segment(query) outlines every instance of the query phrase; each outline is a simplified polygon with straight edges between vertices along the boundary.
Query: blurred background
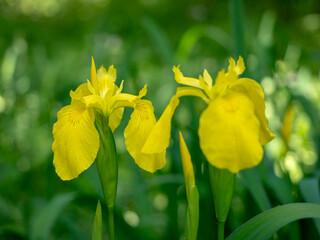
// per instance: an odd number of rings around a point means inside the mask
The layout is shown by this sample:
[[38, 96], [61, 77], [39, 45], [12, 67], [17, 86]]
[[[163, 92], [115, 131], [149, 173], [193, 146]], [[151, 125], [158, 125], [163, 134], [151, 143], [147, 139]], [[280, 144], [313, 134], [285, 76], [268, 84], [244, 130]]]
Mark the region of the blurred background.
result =
[[[226, 228], [227, 235], [247, 220], [265, 210], [282, 204], [296, 202], [320, 202], [319, 185], [320, 128], [319, 124], [320, 92], [320, 4], [319, 0], [277, 1], [232, 0], [228, 1], [193, 0], [141, 0], [135, 1], [115, 0], [0, 0], [0, 239], [90, 239], [92, 222], [98, 198], [103, 198], [95, 164], [73, 181], [62, 182], [55, 173], [52, 161], [52, 128], [60, 108], [70, 103], [69, 92], [89, 78], [92, 55], [97, 66], [114, 64], [117, 69], [117, 85], [124, 79], [124, 92], [135, 94], [147, 83], [148, 91], [146, 98], [152, 101], [158, 119], [177, 87], [173, 77], [172, 66], [180, 64], [182, 72], [187, 76], [197, 77], [206, 68], [214, 79], [219, 70], [228, 66], [227, 57], [237, 58], [242, 54], [246, 64], [245, 76], [256, 80], [264, 87], [266, 102], [266, 111], [270, 129], [278, 136], [265, 147], [265, 158], [257, 168], [243, 171], [237, 176], [236, 188]], [[188, 97], [182, 99], [173, 119], [172, 140], [167, 152], [167, 165], [163, 170], [150, 174], [140, 169], [125, 149], [123, 132], [132, 110], [126, 109], [121, 125], [115, 132], [115, 137], [119, 159], [119, 181], [115, 221], [117, 239], [183, 239], [186, 207], [185, 189], [178, 143], [178, 131], [182, 130], [191, 153], [200, 195], [200, 221], [198, 239], [215, 239], [216, 229], [212, 198], [208, 178], [207, 163], [200, 150], [197, 133], [199, 116], [206, 105], [199, 99]], [[317, 239], [320, 232], [320, 222], [308, 219], [293, 223], [283, 228], [274, 235], [272, 239]]]

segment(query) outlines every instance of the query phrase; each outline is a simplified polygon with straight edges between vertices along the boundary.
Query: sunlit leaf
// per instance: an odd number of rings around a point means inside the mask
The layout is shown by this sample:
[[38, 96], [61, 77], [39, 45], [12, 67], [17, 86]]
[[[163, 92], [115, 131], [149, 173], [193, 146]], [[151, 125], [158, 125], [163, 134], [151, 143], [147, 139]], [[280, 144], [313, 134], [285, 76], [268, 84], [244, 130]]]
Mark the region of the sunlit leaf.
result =
[[[319, 179], [317, 178], [312, 178], [308, 179], [302, 179], [299, 183], [300, 190], [305, 201], [311, 203], [316, 203], [320, 204], [320, 200], [319, 183]], [[320, 236], [320, 219], [314, 219], [314, 222], [318, 231], [318, 232]]]
[[320, 218], [320, 204], [302, 203], [294, 203], [292, 204], [288, 204], [273, 208], [262, 213], [251, 219], [242, 225], [231, 234], [226, 240], [262, 240], [267, 239], [280, 228], [293, 221], [306, 218]]

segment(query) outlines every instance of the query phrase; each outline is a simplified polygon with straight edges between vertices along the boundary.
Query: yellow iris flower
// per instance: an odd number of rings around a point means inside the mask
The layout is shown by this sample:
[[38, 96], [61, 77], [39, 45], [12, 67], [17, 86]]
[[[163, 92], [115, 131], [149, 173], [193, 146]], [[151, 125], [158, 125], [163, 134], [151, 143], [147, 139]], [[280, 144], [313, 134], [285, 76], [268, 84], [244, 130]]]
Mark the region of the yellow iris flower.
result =
[[179, 103], [179, 98], [183, 96], [194, 96], [202, 98], [209, 106], [201, 113], [198, 131], [200, 146], [205, 156], [211, 165], [221, 169], [227, 169], [232, 172], [235, 173], [243, 169], [254, 167], [261, 161], [263, 154], [263, 150], [262, 145], [267, 143], [273, 139], [274, 135], [268, 128], [268, 122], [265, 115], [265, 110], [264, 95], [262, 87], [254, 80], [247, 78], [238, 78], [238, 75], [242, 74], [245, 69], [243, 58], [239, 56], [239, 60], [235, 63], [234, 59], [230, 58], [228, 72], [224, 70], [219, 72], [214, 84], [211, 77], [205, 69], [202, 75], [198, 79], [186, 77], [181, 73], [179, 67], [173, 67], [176, 82], [187, 86], [177, 88], [176, 94], [172, 97], [169, 104], [160, 118], [152, 130], [142, 149], [143, 152], [150, 154], [159, 153], [168, 147], [170, 138], [171, 124], [171, 119], [175, 110]]
[[113, 65], [109, 67], [108, 71], [102, 66], [97, 72], [92, 58], [91, 77], [91, 81], [81, 84], [74, 92], [70, 91], [71, 104], [62, 108], [57, 115], [58, 120], [53, 127], [53, 133], [54, 141], [52, 147], [54, 154], [54, 158], [53, 162], [58, 176], [63, 180], [70, 180], [75, 178], [93, 163], [97, 155], [99, 148], [99, 134], [94, 124], [97, 114], [101, 114], [109, 120], [109, 126], [113, 132], [119, 126], [123, 113], [124, 107], [130, 107], [134, 109], [129, 122], [124, 132], [126, 146], [128, 151], [138, 165], [146, 171], [153, 172], [161, 168], [165, 165], [165, 150], [153, 154], [143, 153], [141, 149], [156, 122], [154, 111], [151, 101], [140, 99], [148, 93], [146, 86], [140, 91], [138, 96], [122, 93], [123, 81], [121, 83], [119, 88], [115, 83], [116, 77], [116, 70]]

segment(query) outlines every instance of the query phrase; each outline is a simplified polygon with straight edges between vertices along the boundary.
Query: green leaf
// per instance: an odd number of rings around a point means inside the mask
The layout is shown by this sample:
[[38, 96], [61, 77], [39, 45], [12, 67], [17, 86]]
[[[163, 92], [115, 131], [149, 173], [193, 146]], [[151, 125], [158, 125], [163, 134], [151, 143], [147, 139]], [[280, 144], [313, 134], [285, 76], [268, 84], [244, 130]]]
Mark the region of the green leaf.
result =
[[237, 59], [239, 55], [242, 55], [245, 59], [247, 52], [244, 37], [244, 16], [242, 2], [241, 0], [230, 0], [230, 4], [229, 9], [231, 19], [231, 23], [233, 31], [234, 40], [235, 48], [235, 55]]
[[[316, 203], [320, 204], [319, 182], [320, 181], [316, 178], [310, 178], [308, 179], [302, 179], [299, 183], [300, 190], [305, 201], [309, 203]], [[318, 231], [318, 232], [320, 236], [320, 219], [314, 219], [314, 222]]]
[[296, 220], [306, 218], [320, 218], [320, 204], [302, 203], [292, 203], [273, 208], [262, 213], [251, 219], [242, 225], [231, 234], [226, 240], [250, 240], [252, 239], [261, 240], [269, 238], [274, 233], [279, 229], [289, 223]]
[[142, 24], [146, 31], [149, 36], [151, 43], [153, 46], [155, 50], [161, 59], [164, 65], [169, 65], [170, 67], [173, 65], [173, 61], [174, 53], [172, 45], [168, 37], [164, 31], [155, 21], [150, 18], [146, 17], [143, 21]]
[[213, 25], [196, 25], [185, 32], [181, 38], [176, 53], [176, 58], [178, 62], [182, 59], [187, 59], [193, 49], [198, 41], [202, 38], [206, 37], [216, 42], [229, 51], [231, 47], [231, 38], [225, 31], [220, 28]]
[[186, 240], [196, 240], [197, 238], [199, 219], [199, 194], [196, 185], [192, 185], [186, 190], [189, 192], [187, 196], [188, 196], [188, 200], [187, 198], [188, 203], [186, 215]]
[[271, 204], [266, 192], [256, 168], [251, 168], [253, 169], [249, 169], [241, 171], [239, 175], [240, 175], [241, 181], [242, 179], [245, 185], [246, 185], [255, 201], [261, 210], [263, 211], [271, 208]]
[[294, 201], [292, 195], [292, 188], [289, 181], [283, 178], [278, 178], [280, 177], [275, 176], [273, 172], [270, 172], [264, 180], [264, 183], [267, 184], [268, 188], [273, 192], [273, 196], [277, 198], [281, 204], [286, 204], [291, 203]]
[[235, 174], [230, 172], [226, 169], [219, 169], [209, 164], [209, 172], [210, 182], [214, 203], [216, 217], [217, 221], [223, 223], [226, 221], [230, 208], [233, 195], [235, 180]]
[[36, 216], [31, 224], [31, 237], [29, 237], [33, 240], [48, 239], [49, 234], [52, 227], [57, 219], [61, 213], [64, 207], [68, 204], [75, 198], [75, 194], [73, 193], [68, 193], [66, 194], [61, 194], [54, 197], [50, 202], [46, 204], [39, 214]]
[[98, 153], [96, 159], [97, 166], [100, 179], [106, 203], [108, 207], [114, 207], [117, 192], [118, 176], [118, 167], [117, 152], [113, 134], [109, 126], [109, 119], [101, 114], [96, 114], [95, 126], [99, 133], [100, 139], [100, 144]]
[[92, 234], [92, 240], [102, 240], [102, 217], [101, 206], [100, 201], [98, 201], [95, 216], [93, 221]]

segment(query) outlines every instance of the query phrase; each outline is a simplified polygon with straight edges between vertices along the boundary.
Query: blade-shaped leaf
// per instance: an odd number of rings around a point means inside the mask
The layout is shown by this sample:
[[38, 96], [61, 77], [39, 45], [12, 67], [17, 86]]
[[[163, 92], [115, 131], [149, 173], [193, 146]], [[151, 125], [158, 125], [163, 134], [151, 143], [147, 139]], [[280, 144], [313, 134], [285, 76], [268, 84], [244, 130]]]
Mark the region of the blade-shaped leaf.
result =
[[246, 222], [233, 232], [226, 240], [261, 240], [269, 238], [275, 232], [282, 227], [291, 222], [299, 219], [308, 218], [320, 218], [320, 204], [302, 203], [294, 203], [292, 204], [288, 204], [277, 207], [267, 210]]
[[147, 17], [143, 20], [142, 24], [150, 38], [151, 44], [153, 44], [155, 50], [163, 62], [164, 65], [168, 65], [171, 66], [173, 62], [173, 60], [174, 54], [172, 45], [168, 37], [165, 32], [153, 19]]
[[256, 168], [251, 168], [253, 169], [249, 169], [241, 171], [239, 175], [240, 175], [241, 181], [242, 179], [245, 185], [246, 185], [255, 201], [261, 210], [263, 211], [271, 208], [271, 204], [264, 187], [262, 183], [261, 177], [259, 175]]
[[48, 236], [52, 227], [57, 219], [61, 213], [64, 207], [69, 203], [75, 198], [75, 194], [73, 193], [69, 193], [65, 194], [61, 194], [54, 197], [50, 202], [46, 204], [42, 210], [34, 219], [31, 226], [31, 237], [29, 237], [33, 240], [44, 239], [48, 239]]
[[95, 216], [93, 221], [92, 234], [92, 240], [102, 240], [102, 217], [101, 206], [100, 201], [98, 201]]
[[[309, 179], [302, 179], [299, 183], [300, 190], [305, 201], [311, 203], [316, 203], [320, 204], [319, 182], [320, 181], [316, 178], [311, 178]], [[314, 219], [314, 222], [318, 231], [319, 235], [320, 233], [320, 219]]]

